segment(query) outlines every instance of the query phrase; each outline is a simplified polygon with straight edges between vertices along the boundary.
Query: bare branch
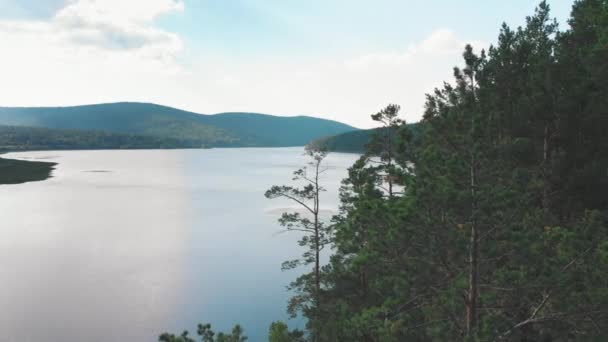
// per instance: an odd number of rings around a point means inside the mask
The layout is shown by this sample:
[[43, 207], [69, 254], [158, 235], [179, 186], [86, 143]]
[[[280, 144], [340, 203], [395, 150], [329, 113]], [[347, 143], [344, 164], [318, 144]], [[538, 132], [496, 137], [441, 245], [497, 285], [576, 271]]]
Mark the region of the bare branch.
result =
[[300, 231], [310, 233], [314, 233], [314, 229], [297, 228], [287, 228], [286, 231]]
[[315, 213], [307, 204], [300, 200], [296, 198], [285, 193], [279, 193], [281, 194], [277, 194], [277, 196], [282, 197], [284, 197], [294, 201], [301, 205], [308, 210], [311, 214], [315, 214]]

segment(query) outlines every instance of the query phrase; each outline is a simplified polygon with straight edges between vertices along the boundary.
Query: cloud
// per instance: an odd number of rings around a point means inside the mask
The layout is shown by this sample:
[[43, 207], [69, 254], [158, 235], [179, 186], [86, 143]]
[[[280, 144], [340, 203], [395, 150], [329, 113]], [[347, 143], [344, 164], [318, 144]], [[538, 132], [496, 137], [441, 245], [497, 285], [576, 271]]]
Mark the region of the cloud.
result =
[[184, 10], [182, 1], [166, 0], [78, 0], [68, 2], [48, 20], [0, 20], [0, 39], [5, 47], [0, 58], [0, 83], [4, 91], [0, 94], [0, 103], [28, 105], [32, 103], [66, 104], [87, 102], [93, 99], [112, 99], [119, 91], [127, 97], [135, 86], [130, 80], [158, 79], [182, 71], [177, 59], [183, 48], [183, 41], [174, 34], [154, 27], [154, 20], [163, 14]]
[[80, 0], [70, 4], [58, 12], [54, 19], [54, 23], [58, 29], [65, 30], [69, 39], [78, 44], [90, 45], [112, 49], [135, 49], [157, 44], [165, 46], [178, 45], [180, 40], [173, 34], [153, 28], [151, 24], [160, 15], [174, 11], [182, 11], [184, 7], [183, 3], [170, 0], [147, 0], [143, 1], [107, 0]]
[[[390, 103], [402, 104], [404, 118], [411, 122], [418, 121], [422, 116], [426, 93], [432, 92], [434, 88], [442, 85], [444, 81], [451, 81], [453, 66], [461, 65], [463, 48], [468, 42], [480, 50], [486, 44], [464, 39], [453, 31], [439, 28], [417, 43], [406, 46], [400, 51], [383, 51], [363, 54], [342, 59], [302, 60], [290, 60], [279, 58], [243, 64], [229, 63], [219, 60], [202, 63], [194, 74], [206, 76], [193, 82], [208, 106], [216, 110], [255, 110], [281, 114], [299, 114], [320, 115], [352, 124], [359, 127], [368, 127], [374, 124], [369, 116]], [[213, 81], [227, 76], [238, 77], [239, 83], [219, 83]], [[186, 104], [196, 107], [195, 101]]]
[[0, 57], [0, 106], [48, 106], [123, 101], [155, 102], [203, 113], [230, 111], [253, 111], [277, 114], [307, 114], [338, 120], [360, 127], [368, 127], [373, 124], [368, 116], [389, 103], [402, 104], [405, 118], [411, 122], [421, 119], [424, 95], [451, 78], [452, 66], [460, 64], [462, 50], [467, 41], [451, 30], [437, 29], [415, 44], [404, 44], [402, 49], [377, 51], [344, 57], [329, 55], [316, 57], [291, 55], [281, 50], [271, 50], [262, 58], [233, 58], [224, 54], [196, 53], [186, 47], [179, 36], [155, 26], [155, 20], [160, 16], [185, 10], [183, 1], [165, 0], [78, 0], [70, 2], [49, 19], [33, 21], [0, 20], [0, 39], [5, 47]]
[[127, 1], [123, 0], [77, 0], [71, 2], [57, 13], [57, 17], [67, 20], [78, 21], [83, 23], [92, 22], [130, 23], [136, 22], [141, 23], [148, 23], [154, 20], [160, 15], [175, 11], [184, 11], [184, 5], [182, 1], [178, 0], [131, 0]]
[[156, 18], [164, 14], [175, 11], [183, 11], [184, 5], [182, 1], [168, 0], [76, 0], [68, 3], [53, 16], [50, 21], [0, 21], [0, 34], [24, 34], [26, 39], [28, 34], [32, 34], [49, 39], [62, 44], [65, 50], [71, 47], [86, 46], [99, 49], [119, 50], [142, 49], [163, 50], [173, 53], [178, 52], [181, 48], [181, 40], [174, 34], [155, 28], [152, 23]]
[[70, 2], [47, 20], [0, 20], [0, 40], [4, 46], [0, 59], [0, 106], [56, 106], [132, 100], [164, 102], [168, 93], [175, 99], [174, 85], [184, 70], [178, 61], [183, 51], [183, 41], [173, 33], [161, 30], [154, 26], [154, 20], [163, 14], [183, 10], [183, 3], [170, 0], [79, 0]]
[[453, 31], [446, 29], [438, 29], [418, 44], [412, 45], [404, 52], [391, 52], [377, 53], [360, 56], [354, 59], [346, 61], [345, 65], [352, 69], [363, 69], [373, 67], [380, 65], [390, 65], [394, 67], [409, 65], [419, 62], [421, 58], [440, 58], [453, 57], [455, 53], [460, 53], [467, 42], [460, 39]]

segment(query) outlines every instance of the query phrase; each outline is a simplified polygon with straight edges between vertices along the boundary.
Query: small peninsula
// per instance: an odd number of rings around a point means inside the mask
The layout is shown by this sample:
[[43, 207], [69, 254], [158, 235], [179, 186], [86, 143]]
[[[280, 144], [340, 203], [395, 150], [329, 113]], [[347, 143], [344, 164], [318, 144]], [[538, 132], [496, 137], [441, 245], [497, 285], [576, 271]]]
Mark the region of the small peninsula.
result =
[[0, 158], [0, 185], [9, 184], [19, 184], [28, 182], [41, 181], [49, 178], [56, 164], [51, 162], [28, 161]]

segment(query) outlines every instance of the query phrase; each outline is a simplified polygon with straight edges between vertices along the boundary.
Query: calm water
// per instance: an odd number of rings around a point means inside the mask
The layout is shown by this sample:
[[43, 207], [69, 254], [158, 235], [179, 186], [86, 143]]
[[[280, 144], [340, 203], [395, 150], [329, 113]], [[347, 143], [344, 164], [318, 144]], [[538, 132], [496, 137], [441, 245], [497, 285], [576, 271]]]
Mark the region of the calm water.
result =
[[[270, 185], [290, 183], [291, 172], [305, 162], [302, 148], [248, 149], [32, 152], [9, 154], [8, 158], [47, 160], [59, 163], [51, 179], [42, 182], [0, 186], [0, 329], [2, 341], [48, 341], [52, 342], [109, 341], [155, 341], [162, 331], [180, 332], [184, 329], [195, 331], [196, 322], [210, 322], [217, 330], [228, 330], [235, 321], [243, 325], [251, 342], [264, 341], [269, 323], [274, 320], [287, 320], [285, 309], [288, 296], [285, 287], [299, 272], [280, 272], [281, 262], [301, 255], [296, 233], [277, 234], [281, 230], [276, 221], [280, 209], [292, 206], [285, 202], [265, 200], [263, 193]], [[327, 160], [332, 169], [324, 175], [323, 182], [329, 190], [324, 196], [325, 209], [334, 210], [337, 206], [337, 187], [356, 155], [332, 153]]]

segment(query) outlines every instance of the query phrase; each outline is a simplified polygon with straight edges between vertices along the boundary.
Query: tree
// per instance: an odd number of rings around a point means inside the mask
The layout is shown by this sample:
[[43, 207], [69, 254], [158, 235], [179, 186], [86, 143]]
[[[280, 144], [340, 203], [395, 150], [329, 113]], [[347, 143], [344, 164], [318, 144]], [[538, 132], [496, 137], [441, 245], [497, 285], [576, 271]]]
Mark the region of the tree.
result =
[[606, 134], [595, 134], [608, 128], [600, 105], [608, 96], [596, 96], [607, 88], [594, 74], [604, 74], [607, 58], [596, 58], [605, 52], [605, 20], [608, 9], [606, 1], [588, 0], [575, 3], [576, 24], [569, 33], [560, 35], [544, 1], [527, 21], [525, 26], [514, 31], [503, 24], [498, 45], [477, 56], [469, 45], [464, 49], [464, 68], [455, 69], [455, 81], [429, 95], [424, 120], [419, 125], [420, 136], [410, 153], [412, 164], [401, 183], [407, 191], [401, 196], [390, 196], [390, 184], [385, 190], [377, 186], [385, 169], [369, 167], [368, 160], [362, 157], [350, 170], [344, 186], [341, 215], [335, 221], [334, 254], [325, 270], [326, 290], [324, 337], [328, 340], [392, 341], [409, 340], [549, 340], [591, 338], [606, 335], [605, 317], [606, 313], [605, 273], [592, 271], [593, 265], [603, 265], [608, 209], [603, 190], [606, 184]]
[[[244, 335], [244, 331], [240, 325], [235, 325], [230, 333], [225, 333], [221, 332], [217, 334], [212, 330], [210, 324], [199, 324], [197, 328], [197, 334], [200, 338], [200, 342], [245, 342], [248, 338]], [[188, 331], [184, 331], [181, 335], [177, 336], [169, 333], [164, 333], [159, 336], [159, 342], [196, 342], [196, 340], [190, 337]]]
[[271, 323], [269, 330], [268, 341], [271, 342], [304, 342], [304, 332], [297, 330], [290, 331], [288, 327], [284, 322], [279, 321]]
[[[303, 262], [316, 263], [318, 247], [331, 243], [332, 254], [329, 263], [297, 279], [293, 286], [301, 291], [290, 307], [303, 309], [311, 336], [317, 342], [332, 341], [394, 342], [403, 341], [601, 341], [608, 335], [608, 133], [608, 2], [604, 0], [579, 0], [574, 3], [569, 31], [559, 32], [544, 0], [523, 26], [513, 30], [503, 23], [497, 45], [477, 54], [468, 44], [463, 51], [463, 68], [455, 68], [453, 81], [427, 95], [424, 118], [417, 126], [416, 140], [411, 141], [405, 123], [397, 119], [399, 107], [392, 104], [372, 117], [383, 125], [366, 153], [350, 168], [340, 190], [341, 210], [331, 221], [331, 232], [326, 225], [318, 225], [318, 176], [322, 158], [312, 158], [312, 172], [296, 171], [295, 178], [305, 183], [304, 188], [272, 187], [269, 197], [284, 197], [299, 204], [309, 216], [286, 214], [280, 219], [288, 230], [303, 230], [306, 234], [303, 244], [309, 248]], [[274, 323], [268, 334], [276, 341], [291, 341], [286, 324]]]
[[298, 244], [307, 248], [301, 259], [285, 262], [282, 268], [287, 269], [294, 268], [302, 264], [314, 264], [313, 274], [304, 274], [291, 284], [291, 288], [296, 290], [300, 293], [290, 300], [290, 312], [295, 315], [295, 311], [302, 310], [311, 320], [313, 326], [318, 315], [318, 309], [321, 304], [321, 277], [320, 254], [323, 249], [329, 242], [328, 227], [324, 223], [321, 216], [320, 201], [320, 193], [326, 190], [321, 186], [321, 175], [328, 169], [324, 167], [323, 162], [327, 155], [327, 151], [307, 147], [306, 154], [310, 160], [306, 166], [293, 172], [293, 181], [305, 183], [302, 187], [292, 186], [273, 186], [265, 193], [265, 197], [270, 199], [283, 198], [295, 203], [302, 209], [303, 213], [297, 212], [284, 212], [278, 222], [288, 231], [305, 232]]
[[[376, 114], [371, 115], [371, 119], [381, 124], [380, 128], [373, 134], [370, 142], [367, 147], [366, 157], [368, 158], [368, 162], [376, 164], [380, 177], [380, 185], [386, 182], [387, 186], [386, 191], [390, 199], [396, 194], [394, 185], [399, 179], [400, 172], [396, 164], [398, 141], [398, 134], [403, 131], [402, 128], [405, 127], [405, 123], [402, 119], [398, 118], [400, 106], [395, 104], [390, 104]], [[373, 160], [373, 156], [379, 157], [379, 160]]]

